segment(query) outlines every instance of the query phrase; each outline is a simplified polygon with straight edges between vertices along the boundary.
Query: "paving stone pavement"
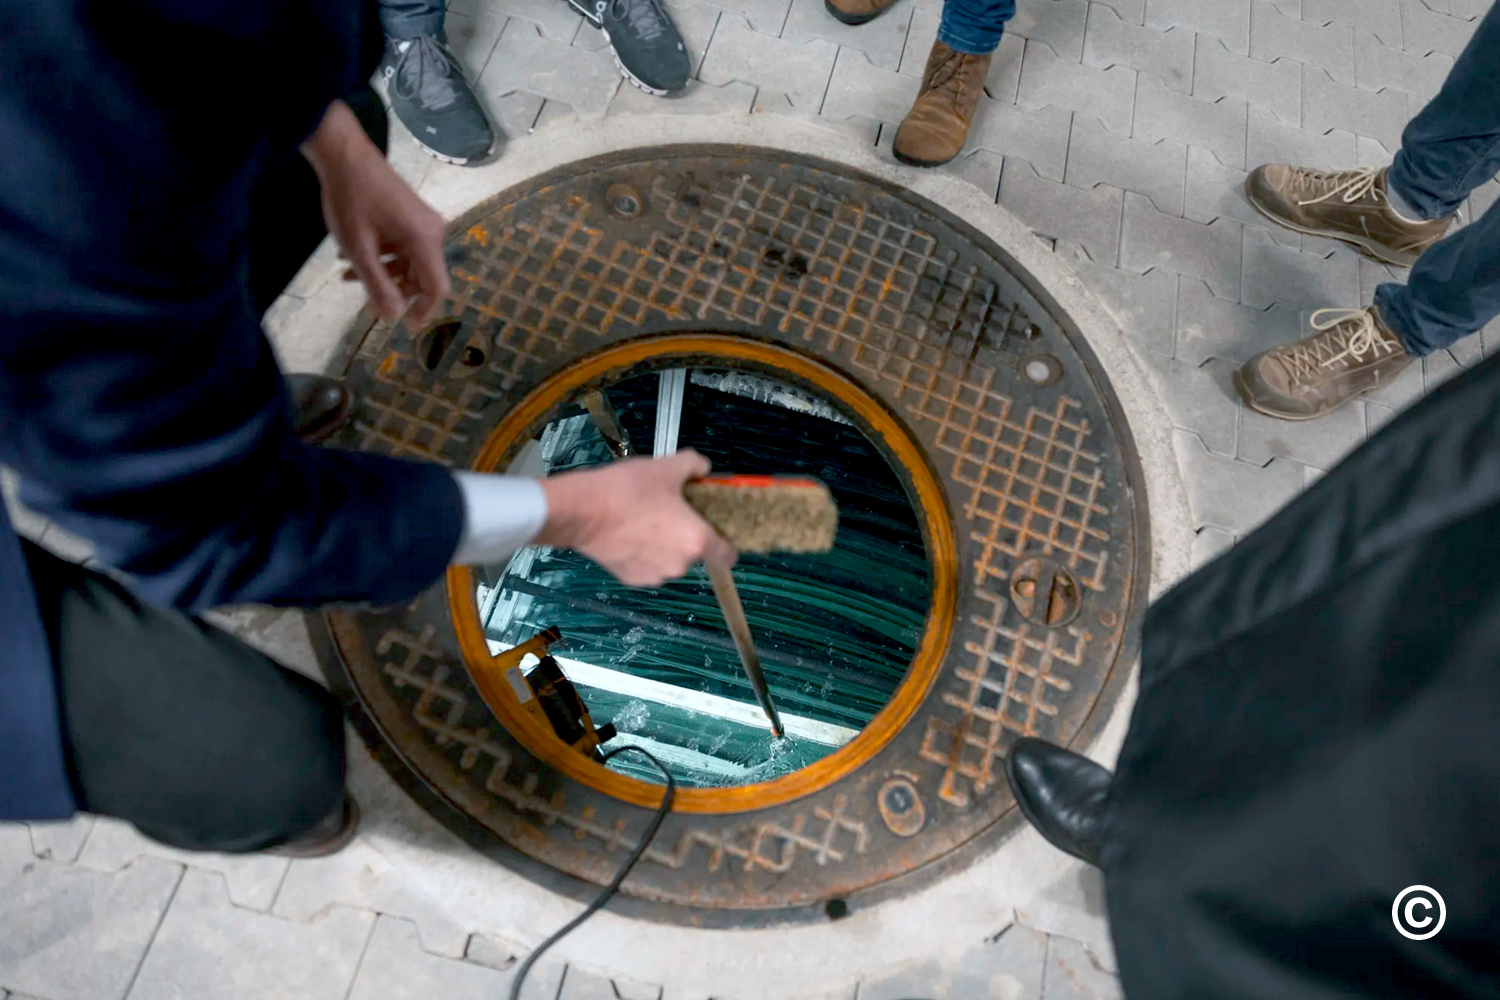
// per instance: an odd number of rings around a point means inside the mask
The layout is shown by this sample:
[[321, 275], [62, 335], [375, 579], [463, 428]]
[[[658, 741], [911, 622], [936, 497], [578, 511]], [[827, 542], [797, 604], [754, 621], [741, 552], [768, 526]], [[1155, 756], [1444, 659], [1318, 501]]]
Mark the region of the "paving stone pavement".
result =
[[[1259, 350], [1299, 335], [1311, 309], [1364, 305], [1378, 283], [1403, 277], [1335, 244], [1279, 230], [1254, 213], [1239, 194], [1246, 170], [1269, 160], [1338, 167], [1389, 162], [1405, 122], [1435, 92], [1489, 0], [1019, 0], [1019, 12], [994, 62], [965, 154], [949, 167], [1030, 225], [1115, 315], [1161, 392], [1190, 499], [1196, 563], [1220, 554], [1420, 394], [1500, 347], [1500, 326], [1429, 359], [1389, 386], [1315, 423], [1285, 424], [1246, 411], [1228, 387], [1231, 369]], [[496, 997], [507, 987], [520, 949], [452, 921], [363, 844], [326, 863], [194, 855], [162, 849], [115, 822], [84, 817], [63, 824], [0, 825], [0, 1000], [154, 1000], [167, 997], [386, 1000], [423, 996]], [[683, 96], [658, 101], [621, 82], [602, 38], [560, 0], [453, 0], [447, 30], [504, 138], [620, 113], [779, 114], [835, 122], [853, 141], [886, 147], [913, 97], [940, 17], [941, 0], [901, 0], [880, 20], [856, 29], [833, 22], [816, 0], [666, 0], [693, 54], [697, 80]], [[931, 997], [1066, 1000], [1119, 997], [1097, 892], [1082, 872], [1076, 908], [1044, 902], [992, 939], [913, 968], [863, 977], [851, 969], [847, 988], [819, 996], [831, 1000]], [[561, 1000], [665, 1000], [661, 988], [556, 965], [540, 967], [526, 995]], [[294, 615], [238, 608], [217, 619], [301, 669], [312, 670], [311, 653]], [[289, 313], [360, 293], [336, 281], [337, 261], [326, 246], [267, 319], [273, 330]], [[390, 156], [403, 176], [435, 193], [462, 183], [462, 170], [434, 163], [396, 126]], [[18, 528], [69, 558], [87, 560], [88, 548], [43, 520], [18, 509]], [[378, 774], [361, 776], [389, 811], [413, 810]], [[1485, 211], [1500, 195], [1493, 181], [1472, 196], [1464, 217]], [[326, 359], [279, 344], [288, 367], [317, 368]], [[1083, 926], [1063, 914], [1092, 913]], [[14, 479], [0, 478], [13, 503]]]

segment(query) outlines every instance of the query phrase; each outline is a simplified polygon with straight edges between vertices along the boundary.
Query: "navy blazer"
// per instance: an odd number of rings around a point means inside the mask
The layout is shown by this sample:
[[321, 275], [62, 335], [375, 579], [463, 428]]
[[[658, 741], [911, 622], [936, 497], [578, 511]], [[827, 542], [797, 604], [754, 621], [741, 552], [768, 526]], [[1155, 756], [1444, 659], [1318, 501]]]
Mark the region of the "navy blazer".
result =
[[[20, 473], [24, 503], [94, 543], [100, 559], [131, 574], [146, 599], [189, 609], [239, 602], [309, 605], [338, 601], [401, 602], [433, 583], [454, 552], [462, 525], [461, 499], [448, 471], [437, 466], [304, 446], [292, 439], [286, 392], [247, 291], [246, 242], [249, 196], [263, 164], [310, 135], [330, 101], [367, 79], [379, 50], [379, 31], [356, 0], [7, 0], [0, 9], [0, 462]], [[0, 512], [0, 820], [62, 818], [78, 807], [66, 760], [51, 657], [17, 539]]]

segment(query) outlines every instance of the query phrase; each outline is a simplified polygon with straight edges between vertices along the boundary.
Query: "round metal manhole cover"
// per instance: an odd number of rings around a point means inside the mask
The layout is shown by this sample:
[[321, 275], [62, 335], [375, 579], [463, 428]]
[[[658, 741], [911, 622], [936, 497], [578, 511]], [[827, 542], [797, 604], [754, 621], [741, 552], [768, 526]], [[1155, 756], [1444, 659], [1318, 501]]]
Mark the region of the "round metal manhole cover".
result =
[[[694, 372], [684, 393], [735, 389], [823, 418], [831, 464], [865, 463], [908, 513], [883, 522], [910, 535], [909, 626], [878, 651], [896, 663], [883, 687], [872, 679], [883, 667], [831, 634], [827, 655], [770, 650], [766, 671], [819, 747], [802, 768], [773, 773], [742, 769], [688, 788], [623, 891], [621, 909], [649, 918], [718, 927], [839, 916], [957, 869], [1019, 822], [1003, 769], [1008, 744], [1022, 734], [1081, 747], [1103, 726], [1126, 679], [1148, 578], [1143, 480], [1116, 400], [1079, 332], [1007, 253], [961, 219], [910, 192], [830, 163], [745, 147], [647, 148], [574, 164], [499, 194], [454, 225], [447, 245], [455, 288], [440, 320], [422, 329], [368, 321], [355, 332], [348, 374], [360, 401], [343, 446], [485, 470], [511, 469], [534, 441], [553, 449], [570, 420], [651, 453], [650, 431], [631, 423], [640, 407], [662, 407], [670, 372]], [[330, 611], [325, 652], [368, 743], [417, 799], [480, 850], [580, 899], [609, 881], [649, 821], [661, 786], [592, 761], [587, 746], [526, 707], [528, 683], [504, 673], [506, 651], [537, 626], [515, 613], [516, 601], [550, 593], [513, 564], [496, 575], [463, 567], [404, 607]], [[552, 607], [561, 673], [569, 671], [570, 614], [651, 619], [650, 598], [629, 607], [591, 591]], [[585, 663], [571, 679], [621, 721], [636, 717], [625, 699], [658, 684]], [[711, 661], [733, 647], [721, 633], [661, 612], [659, 641], [701, 642]], [[684, 696], [716, 725], [739, 711], [710, 681]], [[686, 768], [721, 766], [695, 742], [680, 751]], [[731, 415], [700, 431], [729, 447], [737, 438]], [[514, 636], [496, 633], [496, 606], [508, 597]], [[877, 634], [902, 594], [859, 626]], [[852, 579], [846, 603], [860, 606], [861, 579]], [[891, 582], [867, 572], [871, 592]]]

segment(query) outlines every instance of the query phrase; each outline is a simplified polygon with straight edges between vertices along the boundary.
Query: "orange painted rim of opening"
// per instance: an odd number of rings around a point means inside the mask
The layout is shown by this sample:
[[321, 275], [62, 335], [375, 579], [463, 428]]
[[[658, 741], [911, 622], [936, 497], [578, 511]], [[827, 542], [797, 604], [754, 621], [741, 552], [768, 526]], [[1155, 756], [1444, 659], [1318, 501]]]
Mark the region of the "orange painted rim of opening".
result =
[[[749, 811], [780, 805], [820, 790], [854, 772], [881, 751], [915, 714], [940, 670], [949, 645], [957, 599], [957, 571], [953, 529], [940, 483], [914, 439], [885, 407], [841, 373], [816, 360], [783, 347], [724, 334], [671, 334], [627, 341], [596, 353], [545, 380], [500, 421], [472, 465], [478, 471], [493, 471], [521, 445], [524, 436], [582, 388], [653, 361], [690, 360], [739, 361], [792, 376], [833, 396], [861, 419], [864, 429], [903, 470], [915, 490], [914, 505], [924, 530], [931, 574], [931, 601], [920, 644], [903, 681], [884, 708], [851, 742], [808, 766], [771, 781], [741, 786], [678, 789], [674, 811], [719, 814]], [[448, 600], [462, 655], [477, 689], [500, 723], [541, 761], [570, 777], [616, 799], [652, 809], [660, 803], [663, 786], [620, 775], [566, 745], [542, 723], [526, 713], [498, 671], [483, 669], [492, 660], [479, 619], [474, 573], [469, 566], [451, 566], [447, 572]]]

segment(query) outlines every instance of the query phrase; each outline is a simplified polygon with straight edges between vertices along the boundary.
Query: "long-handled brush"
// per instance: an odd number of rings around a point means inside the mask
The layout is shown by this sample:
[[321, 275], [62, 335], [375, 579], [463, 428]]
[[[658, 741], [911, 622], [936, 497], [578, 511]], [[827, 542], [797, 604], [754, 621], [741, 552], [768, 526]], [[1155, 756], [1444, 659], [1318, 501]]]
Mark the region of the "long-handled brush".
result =
[[[720, 475], [690, 481], [683, 490], [689, 503], [740, 552], [755, 553], [785, 552], [815, 553], [831, 551], [837, 533], [838, 509], [827, 487], [818, 480], [804, 477]], [[712, 586], [751, 686], [770, 723], [772, 735], [780, 739], [785, 733], [762, 670], [730, 567], [711, 560], [707, 566]]]

